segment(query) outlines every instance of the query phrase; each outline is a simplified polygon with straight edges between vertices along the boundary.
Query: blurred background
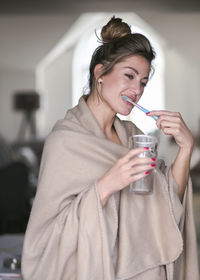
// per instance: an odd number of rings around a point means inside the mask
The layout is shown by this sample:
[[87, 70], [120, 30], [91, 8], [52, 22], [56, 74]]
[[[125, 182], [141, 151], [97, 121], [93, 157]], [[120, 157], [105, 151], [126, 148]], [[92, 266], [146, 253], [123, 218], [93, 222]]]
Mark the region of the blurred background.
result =
[[[97, 39], [94, 34], [95, 29], [98, 35], [100, 29], [113, 15], [120, 17], [131, 25], [132, 31], [144, 33], [150, 40], [157, 53], [157, 57], [154, 64], [155, 72], [140, 103], [150, 109], [165, 109], [181, 112], [185, 121], [190, 128], [196, 140], [191, 165], [191, 174], [194, 190], [194, 206], [196, 227], [198, 235], [198, 242], [200, 243], [200, 113], [199, 105], [200, 101], [199, 79], [200, 73], [200, 0], [183, 1], [159, 0], [61, 0], [54, 1], [46, 0], [13, 1], [1, 0], [0, 5], [0, 257], [0, 266], [5, 270], [11, 270], [12, 264], [15, 270], [21, 266], [13, 265], [13, 255], [20, 257], [23, 238], [35, 193], [39, 167], [44, 141], [57, 119], [63, 118], [67, 110], [76, 104], [80, 96], [87, 91], [88, 68], [92, 52], [98, 45]], [[145, 132], [156, 134], [160, 141], [159, 156], [169, 163], [173, 160], [177, 148], [172, 138], [164, 136], [157, 131], [154, 121], [135, 110], [128, 118], [132, 120]], [[9, 259], [4, 266], [5, 258]]]

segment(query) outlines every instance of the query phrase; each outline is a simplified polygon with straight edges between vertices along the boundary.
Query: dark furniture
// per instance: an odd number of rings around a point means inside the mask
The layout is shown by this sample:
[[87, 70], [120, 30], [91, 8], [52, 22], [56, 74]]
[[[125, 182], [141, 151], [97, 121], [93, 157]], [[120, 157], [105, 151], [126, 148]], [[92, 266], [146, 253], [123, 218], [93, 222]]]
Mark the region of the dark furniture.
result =
[[11, 233], [20, 233], [25, 232], [30, 212], [29, 191], [29, 170], [27, 166], [22, 162], [14, 162], [5, 166], [0, 169], [0, 234]]

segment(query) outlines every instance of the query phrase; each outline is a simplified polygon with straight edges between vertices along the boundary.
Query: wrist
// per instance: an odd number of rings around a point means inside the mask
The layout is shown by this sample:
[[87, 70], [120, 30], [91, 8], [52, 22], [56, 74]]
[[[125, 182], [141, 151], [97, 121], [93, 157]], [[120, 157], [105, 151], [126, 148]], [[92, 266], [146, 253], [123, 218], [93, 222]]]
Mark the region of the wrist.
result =
[[191, 157], [193, 149], [193, 145], [187, 145], [189, 146], [179, 147], [179, 153], [186, 157]]
[[106, 185], [104, 182], [103, 178], [101, 179], [97, 182], [97, 188], [98, 192], [101, 202], [102, 206], [106, 206], [105, 205], [107, 202], [111, 194], [109, 192], [107, 187], [105, 187]]

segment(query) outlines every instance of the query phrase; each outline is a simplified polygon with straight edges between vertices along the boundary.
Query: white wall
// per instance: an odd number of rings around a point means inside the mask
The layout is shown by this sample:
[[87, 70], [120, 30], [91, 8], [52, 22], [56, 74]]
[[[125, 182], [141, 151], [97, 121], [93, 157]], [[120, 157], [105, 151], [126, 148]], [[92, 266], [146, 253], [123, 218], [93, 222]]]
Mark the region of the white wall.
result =
[[72, 13], [67, 15], [42, 15], [0, 15], [0, 133], [7, 141], [14, 141], [16, 139], [21, 121], [22, 114], [14, 112], [12, 109], [12, 93], [17, 90], [24, 89], [30, 90], [35, 89], [35, 70], [36, 66], [39, 62], [60, 39], [76, 18], [76, 14]]
[[6, 140], [11, 141], [15, 140], [17, 137], [22, 118], [22, 113], [13, 111], [12, 100], [13, 93], [17, 90], [26, 90], [26, 89], [30, 90], [35, 88], [35, 79], [33, 71], [28, 71], [16, 69], [7, 69], [3, 68], [5, 69], [0, 69], [0, 133]]
[[[200, 97], [199, 92], [199, 76], [200, 72], [199, 68], [195, 63], [195, 61], [190, 61], [171, 45], [172, 48], [166, 47], [166, 92], [165, 107], [170, 110], [180, 111], [187, 123], [194, 133], [196, 133], [198, 126]], [[56, 120], [63, 117], [66, 111], [71, 105], [71, 68], [72, 50], [70, 53], [66, 54], [55, 62], [56, 66], [54, 69], [54, 64], [50, 65], [47, 75], [47, 87], [43, 90], [43, 87], [41, 91], [44, 98], [44, 112], [40, 112], [39, 135], [42, 137], [46, 135], [51, 129]], [[18, 69], [4, 68], [0, 60], [0, 134], [10, 141], [16, 139], [21, 119], [21, 113], [12, 112], [12, 94], [15, 90], [22, 89], [31, 89], [35, 88], [35, 75], [34, 70], [24, 70], [20, 69], [20, 64]], [[160, 22], [159, 15], [151, 18], [149, 13], [149, 24], [152, 21], [154, 28], [159, 30]], [[45, 19], [46, 25], [52, 21], [52, 18], [46, 16]], [[168, 26], [167, 21], [165, 16], [166, 24], [166, 28], [165, 32], [167, 35]], [[65, 20], [63, 17], [62, 23], [64, 27]], [[5, 35], [6, 33], [6, 26], [4, 23]], [[69, 27], [66, 23], [66, 31]], [[50, 30], [54, 26], [50, 25]]]
[[185, 121], [195, 135], [198, 129], [200, 114], [199, 103], [200, 105], [200, 98], [199, 77], [200, 71], [192, 60], [191, 62], [175, 49], [167, 49], [165, 53], [166, 57], [166, 68], [165, 72], [166, 76], [166, 92], [165, 99], [166, 109], [174, 111], [180, 111]]
[[73, 49], [69, 49], [50, 64], [45, 69], [43, 74], [42, 72], [43, 81], [40, 80], [38, 87], [38, 89], [42, 95], [43, 105], [38, 116], [38, 132], [40, 137], [45, 137], [51, 130], [56, 121], [64, 117], [67, 111], [72, 105], [72, 67]]
[[[181, 113], [183, 118], [185, 122], [191, 130], [194, 135], [197, 135], [200, 115], [199, 105], [200, 103], [199, 84], [198, 79], [199, 70], [196, 66], [194, 62], [187, 59], [180, 53], [176, 49], [168, 48], [165, 49], [166, 68], [165, 69], [165, 109]], [[169, 164], [174, 160], [178, 150], [178, 146], [171, 142], [171, 136], [166, 136], [161, 132], [159, 132], [159, 157], [165, 160], [166, 163]], [[191, 166], [195, 165], [199, 159], [199, 152], [196, 148], [193, 153], [191, 162]]]

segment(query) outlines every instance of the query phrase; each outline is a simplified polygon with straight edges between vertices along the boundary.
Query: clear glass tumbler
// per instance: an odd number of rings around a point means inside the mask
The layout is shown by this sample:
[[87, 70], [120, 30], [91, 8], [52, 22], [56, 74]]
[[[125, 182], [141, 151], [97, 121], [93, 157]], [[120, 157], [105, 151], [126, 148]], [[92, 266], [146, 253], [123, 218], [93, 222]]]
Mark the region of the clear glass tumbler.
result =
[[[156, 137], [148, 135], [135, 135], [130, 137], [129, 138], [129, 149], [132, 149], [140, 147], [148, 147], [149, 149], [144, 152], [139, 154], [138, 157], [147, 157], [156, 158], [157, 156], [157, 150], [158, 142]], [[130, 186], [129, 190], [131, 193], [142, 194], [151, 194], [153, 191], [153, 186], [154, 174], [153, 170], [150, 170], [148, 175], [130, 184]]]

